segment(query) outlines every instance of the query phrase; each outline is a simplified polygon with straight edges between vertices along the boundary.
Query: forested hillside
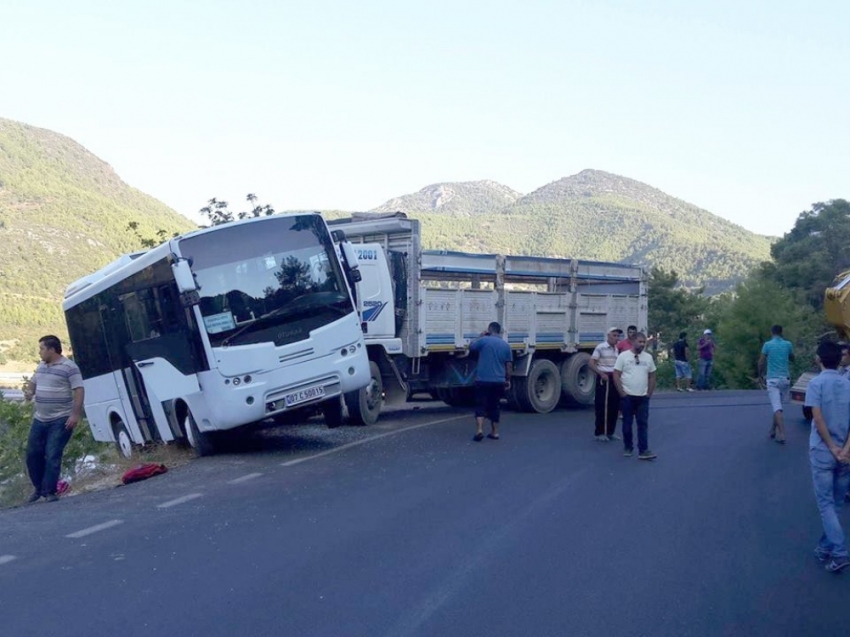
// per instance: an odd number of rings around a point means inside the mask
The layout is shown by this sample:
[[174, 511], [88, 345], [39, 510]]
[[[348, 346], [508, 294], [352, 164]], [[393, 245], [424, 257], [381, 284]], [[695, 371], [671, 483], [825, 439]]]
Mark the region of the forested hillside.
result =
[[[705, 285], [710, 293], [726, 289], [744, 277], [752, 266], [769, 258], [769, 240], [639, 182], [600, 171], [588, 170], [552, 183], [525, 196], [494, 181], [435, 184], [413, 194], [391, 199], [374, 211], [405, 211], [422, 221], [425, 247], [431, 248], [584, 258], [635, 263], [677, 271], [685, 286]], [[56, 133], [0, 118], [0, 361], [34, 359], [36, 338], [48, 331], [66, 337], [60, 305], [65, 286], [126, 252], [140, 248], [139, 236], [153, 238], [162, 230], [168, 235], [192, 229], [192, 223], [156, 200], [126, 185], [108, 165], [71, 139]], [[130, 221], [138, 224], [137, 233], [127, 229]], [[204, 193], [199, 205], [214, 193]], [[330, 217], [348, 214], [336, 211]]]
[[129, 222], [137, 221], [141, 235], [153, 237], [160, 228], [170, 233], [192, 229], [190, 222], [161, 203], [124, 183], [107, 164], [70, 139], [53, 132], [4, 119], [0, 119], [0, 266], [0, 358], [31, 360], [36, 356], [36, 339], [45, 332], [58, 332], [60, 337], [66, 336], [60, 303], [67, 283], [91, 272], [123, 253], [139, 249], [139, 240], [127, 227]]
[[[477, 250], [629, 262], [678, 271], [682, 283], [690, 287], [704, 285], [710, 293], [727, 289], [742, 279], [754, 265], [769, 259], [770, 240], [642, 183], [601, 171], [587, 170], [549, 184], [525, 196], [506, 202], [501, 193], [516, 193], [496, 182], [473, 182], [430, 186], [416, 194], [395, 198], [373, 210], [380, 211], [401, 210], [421, 219], [427, 247], [464, 250]], [[434, 205], [434, 193], [452, 193], [451, 201], [445, 205]]]

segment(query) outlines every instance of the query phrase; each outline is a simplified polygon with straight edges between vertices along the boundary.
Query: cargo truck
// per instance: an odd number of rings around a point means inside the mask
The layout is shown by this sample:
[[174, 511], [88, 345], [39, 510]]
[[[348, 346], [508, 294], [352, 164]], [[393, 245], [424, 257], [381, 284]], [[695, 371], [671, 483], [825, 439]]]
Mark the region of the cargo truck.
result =
[[508, 403], [515, 409], [546, 414], [562, 403], [593, 404], [595, 379], [588, 362], [594, 347], [605, 338], [607, 327], [634, 325], [645, 331], [647, 323], [646, 272], [638, 266], [564, 258], [477, 254], [422, 249], [420, 222], [401, 213], [387, 214], [366, 213], [329, 221], [330, 229], [341, 229], [357, 254], [362, 279], [354, 288], [370, 364], [371, 384], [344, 397], [350, 418], [357, 424], [371, 424], [377, 420], [385, 401], [426, 393], [454, 406], [473, 402], [475, 360], [468, 347], [492, 321], [498, 321], [513, 352], [514, 364]]

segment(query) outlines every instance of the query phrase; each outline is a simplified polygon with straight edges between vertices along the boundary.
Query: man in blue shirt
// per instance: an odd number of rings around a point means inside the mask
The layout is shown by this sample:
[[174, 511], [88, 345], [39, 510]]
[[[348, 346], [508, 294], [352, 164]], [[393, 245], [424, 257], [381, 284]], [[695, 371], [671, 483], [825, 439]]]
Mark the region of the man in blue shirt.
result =
[[510, 378], [512, 371], [512, 353], [508, 344], [501, 336], [501, 325], [497, 322], [491, 322], [483, 335], [470, 344], [470, 351], [479, 354], [476, 369], [476, 393], [477, 405], [475, 413], [476, 423], [476, 432], [472, 440], [479, 441], [484, 439], [483, 428], [485, 418], [491, 421], [491, 431], [487, 438], [499, 440], [498, 425], [500, 418], [500, 402], [505, 390], [510, 388]]
[[827, 341], [818, 346], [818, 361], [822, 369], [821, 373], [810, 382], [806, 392], [805, 405], [812, 408], [813, 417], [809, 445], [809, 453], [814, 489], [824, 531], [815, 550], [815, 555], [828, 571], [837, 572], [850, 565], [845, 535], [839, 517], [850, 482], [850, 381], [838, 374], [837, 369], [841, 355], [841, 349], [836, 343]]
[[770, 438], [781, 444], [785, 444], [785, 437], [783, 407], [783, 403], [788, 401], [790, 389], [790, 376], [789, 363], [794, 360], [793, 347], [791, 343], [783, 338], [781, 325], [773, 325], [771, 329], [772, 338], [763, 345], [758, 365], [760, 374], [766, 377], [767, 391], [773, 411], [773, 417], [770, 432]]

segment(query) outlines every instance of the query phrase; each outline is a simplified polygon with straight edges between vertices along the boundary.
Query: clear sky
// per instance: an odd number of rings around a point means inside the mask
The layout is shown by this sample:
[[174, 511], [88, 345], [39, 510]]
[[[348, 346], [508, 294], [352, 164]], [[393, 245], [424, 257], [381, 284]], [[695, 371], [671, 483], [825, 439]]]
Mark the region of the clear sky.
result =
[[589, 167], [635, 178], [760, 233], [782, 235], [813, 202], [850, 196], [850, 0], [631, 0], [405, 1], [117, 0], [0, 0], [0, 116], [65, 133], [111, 164], [125, 181], [190, 216], [214, 195], [238, 205], [249, 191], [278, 208], [363, 210], [436, 182], [492, 179], [524, 193]]

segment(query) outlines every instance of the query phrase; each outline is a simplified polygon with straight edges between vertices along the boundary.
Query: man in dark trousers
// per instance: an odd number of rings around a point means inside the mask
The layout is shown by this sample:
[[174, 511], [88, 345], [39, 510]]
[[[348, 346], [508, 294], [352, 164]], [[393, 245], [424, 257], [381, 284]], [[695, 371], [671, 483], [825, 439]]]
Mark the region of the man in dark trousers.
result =
[[634, 420], [637, 420], [639, 460], [651, 460], [657, 457], [648, 447], [648, 431], [649, 403], [656, 385], [656, 366], [653, 357], [645, 352], [646, 336], [638, 331], [632, 341], [632, 349], [619, 355], [615, 364], [614, 380], [621, 397], [623, 420], [624, 455], [630, 457], [633, 453], [633, 430]]
[[607, 332], [605, 341], [597, 345], [592, 354], [589, 365], [596, 375], [595, 408], [595, 440], [600, 441], [607, 441], [620, 439], [615, 433], [620, 405], [620, 399], [617, 388], [613, 386], [613, 377], [614, 367], [619, 353], [617, 347], [622, 330], [616, 327], [611, 327]]
[[62, 355], [62, 344], [56, 336], [48, 335], [39, 340], [39, 353], [41, 361], [25, 389], [26, 400], [35, 399], [35, 414], [28, 440], [26, 460], [29, 477], [35, 489], [27, 502], [35, 502], [43, 496], [48, 502], [57, 500], [57, 483], [59, 479], [63, 451], [81, 417], [84, 398], [83, 382], [80, 371], [75, 363]]
[[491, 431], [487, 437], [494, 440], [499, 440], [498, 426], [500, 419], [500, 402], [506, 389], [510, 389], [510, 379], [512, 371], [512, 353], [508, 344], [501, 336], [501, 325], [497, 322], [491, 322], [487, 330], [477, 339], [470, 344], [470, 351], [478, 354], [475, 386], [477, 405], [475, 413], [476, 432], [472, 440], [481, 441], [484, 437], [483, 428], [485, 419], [490, 419]]

